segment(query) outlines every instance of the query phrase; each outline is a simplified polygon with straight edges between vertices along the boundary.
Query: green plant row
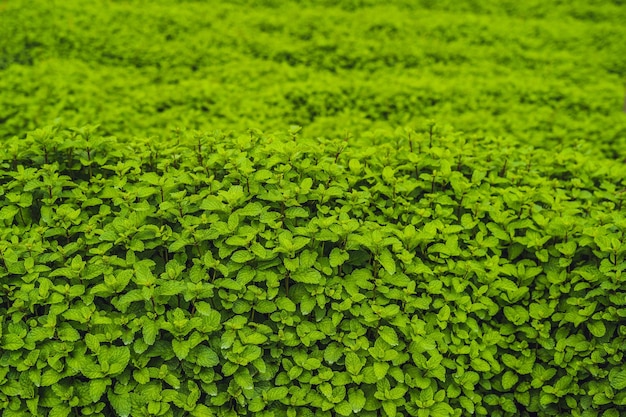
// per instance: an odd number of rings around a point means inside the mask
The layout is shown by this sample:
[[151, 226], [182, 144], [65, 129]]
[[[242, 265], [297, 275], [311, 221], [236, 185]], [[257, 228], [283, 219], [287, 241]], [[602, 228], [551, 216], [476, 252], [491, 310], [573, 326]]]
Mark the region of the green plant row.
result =
[[558, 2], [453, 2], [358, 1], [336, 2], [335, 8], [321, 1], [296, 3], [283, 1], [255, 2], [255, 8], [245, 2], [223, 2], [219, 5], [162, 0], [130, 5], [122, 2], [27, 2], [20, 0], [0, 7], [0, 17], [5, 23], [0, 29], [0, 138], [10, 138], [60, 119], [71, 127], [100, 122], [114, 136], [168, 136], [170, 128], [243, 130], [253, 125], [276, 131], [298, 123], [307, 136], [334, 136], [347, 128], [358, 134], [378, 128], [421, 123], [430, 118], [447, 121], [464, 132], [513, 137], [523, 142], [550, 148], [556, 144], [581, 139], [592, 141], [604, 156], [624, 159], [626, 120], [623, 109], [626, 66], [624, 46], [626, 11], [610, 1], [594, 2], [592, 11], [586, 1]]
[[253, 130], [240, 134], [181, 132], [166, 140], [135, 139], [126, 141], [100, 135], [94, 126], [68, 130], [55, 125], [28, 133], [23, 140], [4, 143], [0, 159], [0, 408], [5, 416], [297, 416], [538, 416], [619, 417], [626, 409], [626, 309], [624, 211], [626, 167], [616, 162], [589, 157], [590, 149], [563, 147], [548, 152], [499, 139], [477, 139], [441, 129], [432, 123], [419, 133], [406, 129], [338, 139], [308, 139], [294, 126], [287, 133], [266, 134]]

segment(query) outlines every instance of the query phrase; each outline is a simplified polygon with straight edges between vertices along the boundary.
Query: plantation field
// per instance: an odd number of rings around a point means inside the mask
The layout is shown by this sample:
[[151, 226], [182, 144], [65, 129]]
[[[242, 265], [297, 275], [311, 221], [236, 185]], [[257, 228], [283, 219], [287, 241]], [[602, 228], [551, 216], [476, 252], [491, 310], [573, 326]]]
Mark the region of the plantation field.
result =
[[582, 139], [593, 142], [611, 156], [624, 154], [626, 124], [623, 111], [626, 64], [626, 8], [619, 2], [464, 1], [460, 2], [400, 1], [385, 2], [369, 1], [241, 2], [101, 1], [88, 2], [3, 2], [0, 35], [0, 136], [7, 138], [53, 122], [59, 116], [67, 126], [102, 123], [103, 132], [123, 136], [167, 135], [172, 127], [237, 130], [250, 128], [281, 129], [295, 123], [304, 127], [303, 133], [315, 136], [414, 125], [431, 118], [467, 133], [498, 135], [539, 145]]
[[0, 1], [0, 410], [3, 417], [49, 416], [284, 417], [334, 416], [499, 417], [618, 417], [626, 415], [626, 213], [626, 3], [615, 1], [377, 0], [90, 1]]

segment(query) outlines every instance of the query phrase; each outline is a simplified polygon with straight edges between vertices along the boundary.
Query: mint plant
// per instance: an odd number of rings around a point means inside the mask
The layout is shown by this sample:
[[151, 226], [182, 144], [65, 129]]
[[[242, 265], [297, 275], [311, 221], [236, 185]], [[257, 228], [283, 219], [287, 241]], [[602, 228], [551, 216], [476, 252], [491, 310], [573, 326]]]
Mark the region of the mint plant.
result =
[[430, 125], [423, 131], [402, 130], [334, 140], [303, 137], [296, 126], [286, 133], [208, 134], [180, 131], [167, 141], [126, 141], [100, 135], [95, 127], [68, 130], [59, 125], [35, 131], [17, 142], [16, 152], [3, 153], [0, 160], [0, 292], [0, 407], [6, 416], [46, 415], [145, 416], [329, 415], [442, 416], [497, 415], [619, 415], [625, 404], [621, 297], [626, 225], [618, 192], [624, 185], [624, 165], [610, 160], [597, 161], [570, 149], [554, 154], [537, 148], [517, 147], [502, 139], [473, 141]]

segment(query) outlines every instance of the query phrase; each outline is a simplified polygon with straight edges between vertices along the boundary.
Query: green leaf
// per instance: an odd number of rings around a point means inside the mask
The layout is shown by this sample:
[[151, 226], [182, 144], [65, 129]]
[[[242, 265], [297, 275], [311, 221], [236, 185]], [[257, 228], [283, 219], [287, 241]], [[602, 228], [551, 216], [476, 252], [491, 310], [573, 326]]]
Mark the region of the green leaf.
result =
[[609, 380], [611, 387], [617, 390], [621, 390], [626, 389], [626, 368], [621, 368], [613, 367], [609, 373]]
[[277, 306], [275, 302], [267, 300], [261, 300], [256, 302], [253, 309], [260, 313], [264, 314], [268, 314], [273, 312], [277, 310]]
[[530, 317], [537, 319], [544, 319], [550, 317], [554, 310], [550, 308], [547, 304], [543, 303], [531, 303], [529, 308], [530, 312]]
[[394, 401], [388, 400], [382, 402], [382, 405], [383, 409], [388, 417], [395, 417], [397, 413], [397, 407]]
[[306, 370], [313, 370], [317, 369], [321, 366], [321, 362], [319, 359], [315, 358], [308, 358], [302, 365], [302, 367]]
[[[260, 358], [253, 359], [251, 363], [260, 373], [265, 374], [267, 371], [267, 365], [263, 359], [264, 358], [258, 357]], [[248, 359], [247, 356], [246, 359]]]
[[449, 305], [445, 304], [441, 308], [437, 315], [438, 320], [443, 323], [448, 321], [450, 317], [451, 311], [451, 309]]
[[292, 272], [297, 270], [300, 266], [300, 258], [295, 257], [297, 258], [284, 258], [283, 261], [284, 265], [287, 270]]
[[203, 404], [196, 404], [196, 407], [189, 414], [193, 417], [213, 417], [215, 416], [214, 412], [210, 408]]
[[211, 368], [219, 364], [219, 358], [217, 354], [212, 350], [208, 347], [200, 345], [195, 348], [196, 354], [196, 363], [203, 367]]
[[250, 334], [246, 335], [242, 332], [240, 332], [240, 337], [241, 341], [245, 344], [259, 345], [265, 343], [268, 339], [268, 337], [258, 332], [254, 332]]
[[453, 415], [454, 415], [454, 411], [451, 406], [446, 403], [442, 402], [440, 402], [433, 404], [430, 408], [430, 416], [433, 417], [449, 417]]
[[294, 380], [300, 376], [302, 374], [303, 370], [303, 369], [298, 366], [294, 366], [288, 370], [288, 378], [289, 376], [290, 380]]
[[351, 388], [348, 393], [348, 400], [353, 412], [358, 413], [364, 408], [366, 403], [366, 399], [365, 395], [361, 389], [357, 388]]
[[339, 344], [335, 342], [331, 342], [324, 350], [324, 357], [325, 361], [331, 364], [336, 363], [343, 355], [343, 347]]
[[41, 377], [41, 386], [51, 386], [55, 384], [63, 378], [63, 374], [60, 373], [53, 369], [46, 369], [43, 373]]
[[70, 407], [66, 405], [55, 405], [55, 406], [51, 408], [48, 414], [48, 417], [67, 417], [72, 412], [71, 407]]
[[117, 414], [121, 417], [127, 417], [130, 415], [132, 407], [130, 396], [128, 393], [119, 394], [115, 394], [112, 389], [109, 389], [107, 395], [109, 402]]
[[258, 258], [262, 260], [262, 259], [266, 259], [268, 252], [265, 248], [265, 247], [258, 243], [259, 242], [254, 242], [250, 247], [251, 252]]
[[92, 380], [102, 378], [106, 375], [105, 374], [102, 370], [102, 369], [99, 365], [92, 363], [86, 363], [80, 368], [80, 372], [87, 378]]
[[352, 172], [356, 174], [360, 173], [362, 166], [359, 160], [357, 159], [350, 159], [348, 165], [349, 168]]
[[345, 363], [346, 369], [349, 373], [353, 375], [357, 375], [360, 373], [363, 366], [361, 360], [357, 354], [353, 352], [348, 352], [345, 357]]
[[388, 392], [388, 399], [395, 400], [399, 400], [403, 398], [407, 391], [407, 389], [401, 386], [397, 386], [393, 388]]
[[591, 334], [598, 338], [603, 337], [606, 333], [606, 328], [603, 322], [601, 321], [591, 321], [587, 323], [587, 327]]
[[309, 216], [309, 212], [305, 209], [301, 207], [291, 207], [285, 210], [285, 218], [289, 219], [302, 218], [308, 218]]
[[150, 380], [150, 374], [148, 368], [144, 368], [140, 369], [137, 369], [133, 371], [133, 378], [140, 384], [146, 384], [151, 381]]
[[3, 336], [2, 348], [11, 351], [20, 350], [24, 345], [24, 340], [17, 335], [9, 333]]
[[540, 404], [545, 407], [553, 403], [557, 403], [558, 399], [555, 395], [546, 393], [545, 392], [540, 394]]
[[143, 263], [139, 263], [134, 266], [135, 272], [135, 282], [141, 286], [147, 286], [145, 287], [152, 286], [156, 281], [156, 279], [147, 265]]
[[240, 368], [234, 375], [234, 380], [241, 388], [246, 389], [253, 389], [254, 387], [253, 380], [247, 368]]
[[238, 250], [231, 255], [231, 260], [234, 262], [243, 264], [255, 258], [254, 254], [251, 253], [247, 250]]
[[352, 413], [352, 408], [348, 402], [346, 401], [342, 401], [334, 406], [334, 410], [338, 415], [346, 417], [351, 415]]
[[173, 388], [177, 390], [178, 389], [180, 388], [180, 382], [178, 378], [173, 373], [169, 373], [162, 379]]
[[257, 413], [261, 411], [265, 408], [266, 405], [264, 400], [259, 396], [255, 397], [253, 397], [248, 403], [248, 410], [252, 413]]
[[488, 362], [482, 359], [478, 358], [472, 358], [470, 362], [471, 367], [475, 370], [481, 372], [486, 372], [490, 371], [491, 368]]
[[382, 174], [382, 178], [388, 183], [392, 183], [396, 178], [395, 173], [393, 168], [387, 165], [383, 169]]
[[263, 209], [263, 205], [257, 202], [252, 202], [254, 203], [249, 203], [244, 207], [236, 211], [236, 212], [239, 216], [256, 217], [260, 215]]
[[278, 401], [286, 398], [288, 394], [288, 388], [283, 386], [281, 387], [274, 387], [269, 389], [266, 394], [268, 402], [269, 401]]
[[250, 267], [248, 266], [244, 266], [237, 274], [236, 281], [245, 286], [246, 285], [252, 281], [256, 275], [256, 271]]
[[330, 266], [332, 267], [336, 267], [341, 265], [349, 259], [349, 255], [347, 251], [337, 248], [333, 248], [330, 253], [329, 258]]
[[318, 253], [316, 252], [305, 249], [300, 253], [299, 260], [299, 264], [301, 268], [309, 268], [313, 267], [318, 256]]
[[517, 325], [520, 325], [528, 321], [529, 317], [528, 311], [523, 307], [519, 305], [513, 306], [505, 306], [503, 310], [505, 315], [508, 320]]
[[174, 352], [176, 356], [179, 360], [184, 360], [188, 355], [190, 350], [188, 341], [183, 340], [173, 339], [172, 342], [172, 347]]
[[89, 381], [89, 396], [93, 402], [98, 402], [103, 395], [106, 391], [108, 386], [111, 385], [111, 380], [107, 378], [105, 379], [93, 379]]
[[109, 346], [105, 352], [101, 351], [98, 357], [104, 357], [109, 364], [108, 375], [116, 375], [124, 371], [128, 364], [130, 360], [130, 349], [126, 346], [116, 347], [118, 346]]
[[158, 324], [154, 321], [147, 317], [143, 322], [142, 335], [145, 343], [150, 346], [154, 344], [156, 340], [159, 330]]
[[384, 378], [386, 376], [389, 369], [389, 364], [385, 362], [381, 362], [377, 361], [378, 362], [374, 362], [373, 367], [374, 373], [375, 375], [379, 380]]
[[207, 316], [211, 315], [214, 311], [210, 304], [204, 301], [198, 301], [194, 303], [196, 310], [199, 314], [203, 316]]
[[460, 404], [469, 414], [474, 415], [475, 407], [474, 402], [470, 399], [468, 397], [462, 396], [460, 397], [459, 398], [459, 402]]
[[383, 267], [390, 275], [394, 275], [396, 271], [396, 266], [395, 262], [391, 253], [388, 249], [383, 249], [378, 257], [378, 260]]
[[502, 385], [505, 390], [509, 390], [517, 383], [519, 379], [518, 375], [511, 371], [507, 371], [503, 374], [502, 379]]
[[556, 249], [560, 252], [565, 256], [567, 257], [571, 257], [575, 254], [577, 247], [577, 245], [575, 241], [569, 240], [571, 241], [569, 241], [565, 243], [559, 243], [555, 244]]
[[380, 326], [378, 330], [379, 336], [386, 342], [391, 346], [397, 346], [399, 343], [398, 337], [396, 332], [393, 328], [386, 326]]
[[181, 281], [167, 280], [169, 281], [161, 281], [160, 285], [156, 288], [155, 295], [162, 296], [174, 296], [180, 294], [185, 291], [187, 287], [185, 283]]
[[211, 195], [205, 198], [200, 206], [201, 210], [228, 212], [228, 207], [223, 203], [219, 197]]
[[226, 278], [216, 279], [215, 284], [217, 287], [224, 288], [235, 291], [240, 291], [243, 289], [243, 285], [236, 281], [232, 279]]
[[292, 313], [296, 312], [296, 306], [294, 302], [290, 299], [286, 297], [280, 297], [275, 300], [275, 304], [277, 305], [279, 309]]
[[16, 206], [4, 206], [0, 211], [0, 220], [12, 220], [17, 213], [19, 212], [19, 208]]
[[306, 284], [317, 284], [321, 283], [322, 278], [320, 272], [314, 269], [308, 269], [306, 270], [299, 270], [293, 273], [291, 277], [294, 281]]
[[79, 332], [69, 325], [66, 321], [65, 323], [60, 324], [57, 330], [57, 334], [60, 340], [63, 341], [73, 342], [81, 339]]

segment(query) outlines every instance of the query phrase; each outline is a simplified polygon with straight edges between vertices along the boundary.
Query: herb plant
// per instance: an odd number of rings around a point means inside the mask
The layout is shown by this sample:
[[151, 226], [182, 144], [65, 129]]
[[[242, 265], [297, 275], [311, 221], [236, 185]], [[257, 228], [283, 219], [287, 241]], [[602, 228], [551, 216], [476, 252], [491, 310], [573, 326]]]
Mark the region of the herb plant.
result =
[[255, 130], [242, 134], [182, 132], [164, 141], [124, 140], [100, 135], [95, 125], [71, 130], [57, 125], [35, 130], [0, 154], [0, 408], [5, 416], [239, 416], [377, 416], [619, 416], [626, 408], [626, 387], [623, 272], [625, 267], [624, 164], [595, 158], [566, 146], [550, 151], [450, 132], [431, 123], [424, 131], [407, 130], [336, 139], [306, 138], [296, 126], [284, 133], [265, 134]]

